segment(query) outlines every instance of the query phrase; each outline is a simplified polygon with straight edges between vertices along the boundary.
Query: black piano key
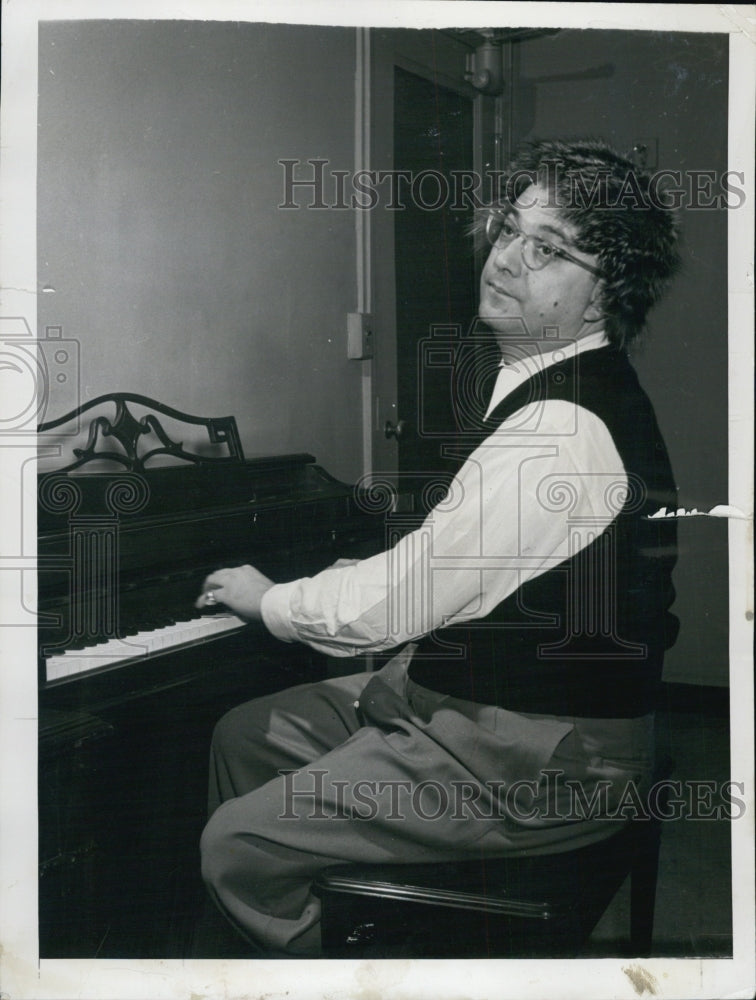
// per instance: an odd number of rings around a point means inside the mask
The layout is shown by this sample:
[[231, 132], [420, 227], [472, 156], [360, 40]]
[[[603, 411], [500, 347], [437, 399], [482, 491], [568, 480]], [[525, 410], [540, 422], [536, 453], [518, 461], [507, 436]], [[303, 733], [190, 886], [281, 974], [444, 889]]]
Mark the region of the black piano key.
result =
[[89, 638], [86, 639], [82, 638], [77, 638], [66, 644], [66, 649], [74, 651], [80, 651], [86, 648], [92, 644], [94, 640]]

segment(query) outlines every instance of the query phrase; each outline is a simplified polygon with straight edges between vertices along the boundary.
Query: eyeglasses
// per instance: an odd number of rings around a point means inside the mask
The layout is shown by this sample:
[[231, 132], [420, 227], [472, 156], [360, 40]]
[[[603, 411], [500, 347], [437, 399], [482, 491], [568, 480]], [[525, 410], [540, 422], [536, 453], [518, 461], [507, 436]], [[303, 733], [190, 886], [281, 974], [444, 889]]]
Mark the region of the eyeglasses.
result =
[[487, 241], [496, 249], [504, 249], [517, 239], [522, 239], [521, 252], [523, 261], [528, 268], [534, 270], [541, 270], [557, 259], [565, 259], [600, 277], [603, 273], [598, 269], [578, 258], [566, 250], [536, 236], [525, 234], [514, 224], [510, 216], [492, 213], [487, 218], [485, 232]]

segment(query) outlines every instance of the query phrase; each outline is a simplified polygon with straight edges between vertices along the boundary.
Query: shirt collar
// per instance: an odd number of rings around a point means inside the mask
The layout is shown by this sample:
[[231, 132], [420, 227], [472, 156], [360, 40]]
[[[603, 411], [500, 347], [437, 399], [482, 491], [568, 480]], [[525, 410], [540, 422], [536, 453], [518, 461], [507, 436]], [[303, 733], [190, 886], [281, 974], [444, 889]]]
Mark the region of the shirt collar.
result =
[[493, 388], [485, 419], [487, 419], [493, 411], [507, 396], [528, 379], [553, 365], [577, 356], [587, 351], [601, 348], [608, 345], [608, 339], [604, 331], [600, 330], [574, 341], [563, 342], [546, 351], [507, 362], [502, 360], [497, 378]]

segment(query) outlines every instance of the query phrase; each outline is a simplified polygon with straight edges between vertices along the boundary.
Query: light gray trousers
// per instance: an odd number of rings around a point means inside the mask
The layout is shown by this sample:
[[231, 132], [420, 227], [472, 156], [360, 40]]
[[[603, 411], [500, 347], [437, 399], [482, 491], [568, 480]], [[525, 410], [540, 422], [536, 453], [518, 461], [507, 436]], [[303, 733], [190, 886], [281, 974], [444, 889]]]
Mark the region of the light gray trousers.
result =
[[[317, 956], [320, 949], [320, 902], [311, 892], [312, 879], [325, 867], [342, 862], [420, 862], [494, 854], [551, 852], [578, 847], [616, 832], [616, 821], [603, 819], [576, 820], [557, 808], [561, 793], [556, 774], [580, 781], [588, 789], [607, 773], [606, 747], [595, 747], [581, 736], [577, 720], [531, 717], [450, 698], [416, 686], [406, 678], [406, 663], [399, 655], [376, 674], [364, 673], [296, 687], [236, 707], [219, 722], [212, 742], [209, 789], [210, 818], [201, 839], [202, 873], [212, 898], [234, 927], [252, 943], [250, 951], [278, 956]], [[624, 775], [628, 749], [622, 745]], [[636, 747], [636, 759], [647, 755]]]

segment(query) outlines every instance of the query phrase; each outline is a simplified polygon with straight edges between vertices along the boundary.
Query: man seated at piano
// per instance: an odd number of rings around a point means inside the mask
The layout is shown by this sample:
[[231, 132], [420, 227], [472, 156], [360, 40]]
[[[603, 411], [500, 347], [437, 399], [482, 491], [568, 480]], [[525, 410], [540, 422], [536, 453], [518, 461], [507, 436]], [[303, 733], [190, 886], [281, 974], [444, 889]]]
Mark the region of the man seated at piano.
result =
[[[677, 267], [675, 219], [655, 197], [647, 177], [601, 142], [532, 143], [518, 153], [497, 204], [482, 212], [477, 231], [491, 246], [481, 275], [479, 313], [501, 349], [501, 363], [480, 433], [459, 443], [467, 454], [442, 501], [390, 551], [278, 585], [250, 566], [220, 569], [206, 579], [196, 606], [223, 605], [245, 619], [259, 620], [284, 643], [302, 642], [335, 657], [398, 649], [380, 670], [303, 685], [241, 705], [220, 720], [213, 737], [209, 784], [210, 816], [201, 841], [203, 877], [217, 906], [250, 945], [250, 955], [317, 956], [320, 948], [319, 903], [310, 886], [322, 868], [342, 862], [421, 862], [574, 849], [617, 832], [616, 807], [629, 783], [640, 789], [652, 772], [654, 702], [665, 650], [676, 637], [671, 572], [675, 558], [674, 522], [648, 516], [664, 506], [675, 510], [675, 489], [664, 441], [626, 352]], [[575, 811], [576, 787], [587, 802], [602, 787], [596, 811]]]

